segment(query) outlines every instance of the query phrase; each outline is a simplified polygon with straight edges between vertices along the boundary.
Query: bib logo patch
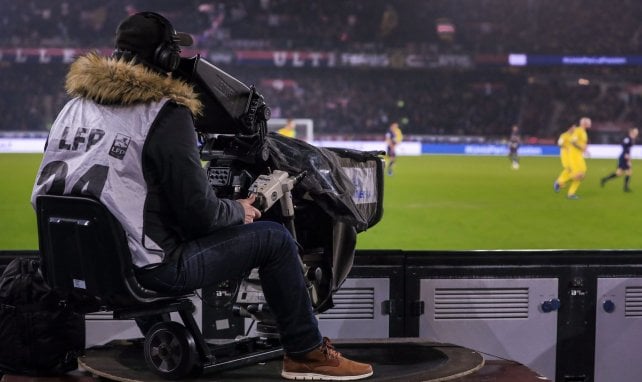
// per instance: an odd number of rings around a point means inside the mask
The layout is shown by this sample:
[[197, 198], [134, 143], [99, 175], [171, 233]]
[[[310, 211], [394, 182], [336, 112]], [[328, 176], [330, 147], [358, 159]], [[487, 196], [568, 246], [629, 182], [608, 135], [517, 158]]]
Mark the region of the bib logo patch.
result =
[[117, 134], [111, 147], [109, 151], [109, 155], [118, 159], [122, 160], [124, 157], [128, 148], [130, 141], [131, 141], [131, 137], [121, 134]]

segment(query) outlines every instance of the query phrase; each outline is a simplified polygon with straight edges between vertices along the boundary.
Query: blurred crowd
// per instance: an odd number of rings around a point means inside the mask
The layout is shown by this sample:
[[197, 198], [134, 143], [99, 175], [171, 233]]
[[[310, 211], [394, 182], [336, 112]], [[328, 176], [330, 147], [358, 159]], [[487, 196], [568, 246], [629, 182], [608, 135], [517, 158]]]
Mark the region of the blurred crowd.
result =
[[[351, 52], [461, 53], [471, 55], [511, 53], [570, 54], [638, 54], [642, 30], [639, 21], [642, 11], [636, 0], [480, 0], [473, 2], [466, 0], [350, 0], [340, 1], [247, 0], [192, 1], [151, 0], [106, 0], [62, 1], [40, 0], [0, 0], [0, 48], [59, 47], [111, 48], [116, 24], [127, 15], [140, 10], [154, 10], [166, 15], [178, 29], [195, 36], [196, 48], [212, 51], [240, 48], [317, 50]], [[582, 71], [566, 68], [518, 68], [393, 70], [353, 68], [264, 68], [233, 66], [224, 69], [248, 84], [255, 84], [277, 117], [313, 118], [316, 134], [381, 134], [392, 119], [401, 120], [405, 135], [477, 135], [491, 137], [505, 137], [511, 124], [518, 123], [524, 134], [535, 137], [553, 137], [581, 115], [590, 115], [596, 123], [642, 122], [639, 104], [642, 91], [636, 84], [641, 74], [638, 68], [593, 68]], [[0, 131], [46, 130], [66, 99], [63, 86], [67, 63], [16, 63], [0, 60]]]
[[0, 0], [0, 26], [3, 32], [0, 36], [0, 45], [50, 46], [63, 44], [88, 47], [109, 46], [116, 23], [128, 14], [142, 10], [155, 10], [167, 16], [177, 28], [195, 35], [199, 48], [246, 42], [279, 49], [288, 48], [334, 49], [342, 47], [365, 49], [392, 47], [419, 50], [455, 50], [470, 53], [506, 53], [513, 52], [579, 54], [634, 54], [639, 52], [642, 27], [638, 21], [642, 15], [638, 0], [475, 0], [432, 0], [428, 1], [406, 0], [346, 0], [342, 1], [250, 0], [183, 1], [163, 0], [57, 0]]

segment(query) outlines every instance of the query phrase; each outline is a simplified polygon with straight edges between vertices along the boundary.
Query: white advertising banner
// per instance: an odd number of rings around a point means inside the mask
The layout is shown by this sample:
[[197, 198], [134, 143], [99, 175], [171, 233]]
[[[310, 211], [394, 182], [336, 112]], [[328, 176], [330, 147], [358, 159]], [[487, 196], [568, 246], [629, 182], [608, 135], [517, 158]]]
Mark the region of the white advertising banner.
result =
[[46, 139], [42, 138], [0, 138], [0, 153], [43, 153]]

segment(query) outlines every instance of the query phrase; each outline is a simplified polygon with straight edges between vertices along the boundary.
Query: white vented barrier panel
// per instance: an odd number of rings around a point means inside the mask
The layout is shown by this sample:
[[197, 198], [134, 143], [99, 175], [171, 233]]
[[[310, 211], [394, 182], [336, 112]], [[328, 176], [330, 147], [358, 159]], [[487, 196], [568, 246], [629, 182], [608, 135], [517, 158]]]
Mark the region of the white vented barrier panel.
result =
[[439, 342], [451, 343], [479, 351], [487, 358], [504, 358], [514, 360], [527, 366], [551, 380], [555, 378], [556, 357], [558, 293], [558, 278], [508, 279], [487, 279], [420, 279], [420, 298], [425, 304], [419, 325], [420, 337]]
[[642, 380], [642, 365], [640, 353], [640, 345], [642, 337], [642, 278], [598, 278], [597, 287], [595, 342], [595, 359], [594, 368], [595, 382], [638, 382]]
[[319, 326], [322, 335], [332, 338], [387, 338], [389, 334], [389, 316], [383, 314], [382, 309], [383, 302], [389, 300], [390, 292], [390, 280], [386, 278], [347, 278], [340, 289], [333, 295], [334, 307], [318, 316]]
[[[390, 292], [390, 280], [386, 278], [347, 278], [333, 297], [334, 307], [317, 316], [320, 331], [323, 336], [333, 339], [348, 339], [385, 338], [389, 337], [389, 316], [384, 314], [382, 310], [383, 302], [389, 300]], [[257, 334], [256, 327], [250, 319], [245, 319], [245, 327], [249, 328], [248, 335], [252, 336]]]

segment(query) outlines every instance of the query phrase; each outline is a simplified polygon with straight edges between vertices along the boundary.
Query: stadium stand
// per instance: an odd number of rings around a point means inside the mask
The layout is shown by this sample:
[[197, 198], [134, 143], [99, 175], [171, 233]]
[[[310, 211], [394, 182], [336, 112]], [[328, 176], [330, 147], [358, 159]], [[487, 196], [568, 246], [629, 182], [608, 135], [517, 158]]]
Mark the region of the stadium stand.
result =
[[[509, 67], [505, 65], [424, 65], [416, 69], [394, 63], [395, 57], [450, 55], [463, 58], [500, 57], [509, 53], [602, 55], [637, 54], [642, 28], [638, 23], [642, 10], [634, 0], [611, 2], [596, 0], [591, 7], [581, 0], [558, 1], [552, 0], [483, 0], [472, 6], [464, 0], [436, 0], [428, 2], [379, 0], [306, 3], [291, 0], [189, 1], [87, 0], [82, 2], [37, 0], [21, 1], [0, 0], [0, 53], [0, 91], [2, 95], [0, 131], [46, 130], [66, 99], [63, 86], [67, 62], [21, 62], [6, 52], [11, 49], [72, 48], [100, 49], [108, 53], [112, 45], [111, 36], [116, 25], [126, 14], [151, 8], [167, 15], [178, 29], [191, 33], [197, 42], [194, 51], [234, 58], [217, 64], [247, 83], [256, 84], [277, 117], [297, 116], [314, 119], [316, 134], [381, 135], [389, 120], [403, 118], [404, 130], [410, 136], [445, 135], [482, 135], [490, 139], [505, 137], [508, 125], [518, 122], [526, 136], [547, 139], [555, 136], [581, 114], [590, 113], [597, 126], [642, 122], [642, 114], [637, 107], [642, 90], [635, 84], [642, 70], [637, 67]], [[239, 50], [325, 52], [385, 55], [392, 61], [384, 68], [373, 65], [302, 67], [247, 63], [237, 58]], [[588, 84], [578, 85], [578, 78], [594, 79]]]

